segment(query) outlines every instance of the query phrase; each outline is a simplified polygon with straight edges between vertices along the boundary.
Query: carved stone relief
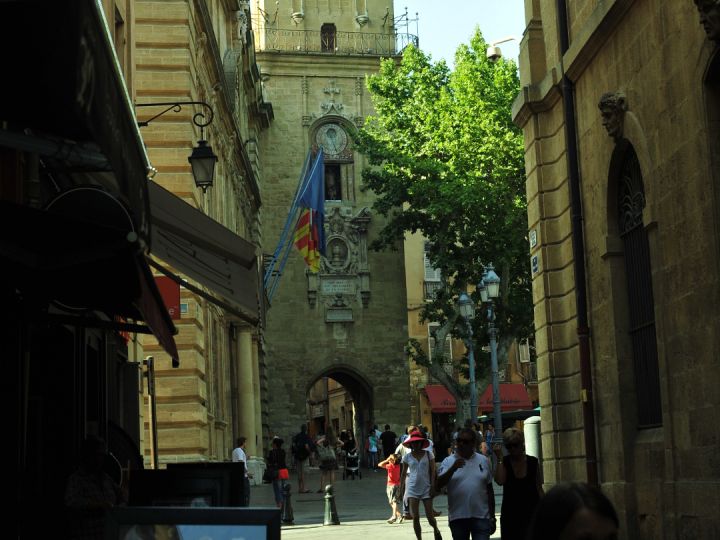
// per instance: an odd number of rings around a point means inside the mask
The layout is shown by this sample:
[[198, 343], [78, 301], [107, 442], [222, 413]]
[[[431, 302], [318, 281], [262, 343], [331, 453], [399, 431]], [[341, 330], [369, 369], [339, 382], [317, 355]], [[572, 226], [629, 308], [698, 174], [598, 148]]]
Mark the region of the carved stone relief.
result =
[[623, 135], [624, 119], [625, 113], [628, 109], [626, 98], [621, 92], [607, 92], [601, 96], [598, 106], [601, 112], [602, 119], [602, 123], [610, 136], [614, 139], [616, 143], [621, 139]]
[[371, 218], [369, 208], [364, 208], [355, 215], [352, 207], [335, 205], [326, 207], [325, 213], [326, 235], [326, 252], [321, 261], [320, 274], [308, 274], [308, 300], [311, 306], [315, 305], [318, 295], [327, 300], [326, 305], [327, 310], [326, 322], [352, 322], [352, 305], [357, 303], [367, 308], [370, 298], [370, 272], [368, 266], [368, 245], [367, 238], [368, 226]]
[[703, 27], [709, 39], [717, 44], [720, 44], [720, 0], [694, 0], [697, 8], [700, 14], [700, 23]]
[[340, 114], [344, 108], [343, 103], [336, 102], [336, 96], [340, 96], [341, 90], [336, 84], [335, 80], [331, 80], [329, 85], [322, 89], [324, 93], [329, 96], [329, 100], [321, 103], [321, 108], [325, 114]]

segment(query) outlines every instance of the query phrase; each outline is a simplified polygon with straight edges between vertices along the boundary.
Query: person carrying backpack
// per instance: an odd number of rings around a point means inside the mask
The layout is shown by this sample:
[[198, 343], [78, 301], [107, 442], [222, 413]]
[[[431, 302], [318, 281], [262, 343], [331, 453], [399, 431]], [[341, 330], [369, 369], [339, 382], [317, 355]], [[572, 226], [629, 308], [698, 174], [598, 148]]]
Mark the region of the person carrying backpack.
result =
[[313, 449], [314, 444], [307, 434], [307, 426], [303, 424], [300, 432], [293, 437], [291, 450], [296, 464], [298, 479], [298, 493], [302, 494], [311, 492], [305, 486], [305, 480], [304, 475], [309, 463], [309, 457]]

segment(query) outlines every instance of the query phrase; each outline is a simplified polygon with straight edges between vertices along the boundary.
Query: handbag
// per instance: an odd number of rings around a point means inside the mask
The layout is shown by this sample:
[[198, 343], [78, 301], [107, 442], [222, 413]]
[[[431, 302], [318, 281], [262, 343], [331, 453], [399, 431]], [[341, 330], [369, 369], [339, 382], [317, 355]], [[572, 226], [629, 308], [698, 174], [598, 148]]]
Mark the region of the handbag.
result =
[[289, 470], [286, 468], [280, 468], [278, 472], [278, 479], [283, 480], [288, 480], [289, 478]]
[[278, 478], [278, 469], [267, 467], [263, 473], [263, 482], [266, 483], [270, 483]]

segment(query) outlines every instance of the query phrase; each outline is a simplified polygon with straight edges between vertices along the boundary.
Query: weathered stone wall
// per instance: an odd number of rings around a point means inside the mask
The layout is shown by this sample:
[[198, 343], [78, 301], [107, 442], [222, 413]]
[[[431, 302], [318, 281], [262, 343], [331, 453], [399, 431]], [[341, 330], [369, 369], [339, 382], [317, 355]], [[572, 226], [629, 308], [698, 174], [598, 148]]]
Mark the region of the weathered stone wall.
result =
[[[521, 47], [521, 71], [524, 87], [513, 111], [525, 134], [529, 229], [537, 233], [538, 242], [530, 254], [538, 257], [538, 271], [533, 276], [545, 481], [585, 480], [585, 450], [583, 441], [573, 259], [563, 111], [558, 87], [563, 68], [575, 85], [595, 410], [601, 485], [619, 508], [625, 538], [714, 538], [720, 534], [720, 523], [714, 509], [720, 506], [720, 464], [716, 458], [719, 439], [714, 413], [720, 403], [718, 354], [720, 334], [719, 240], [718, 236], [720, 177], [712, 168], [711, 150], [720, 134], [712, 129], [706, 105], [705, 71], [716, 48], [699, 25], [697, 9], [692, 1], [617, 2], [569, 1], [571, 44], [561, 66], [554, 1], [525, 2], [529, 30]], [[624, 92], [629, 108], [625, 116], [623, 137], [633, 145], [640, 163], [646, 199], [643, 220], [649, 239], [662, 409], [662, 427], [638, 430], [631, 345], [627, 336], [628, 308], [622, 243], [617, 232], [616, 190], [608, 181], [615, 144], [602, 125], [598, 104], [602, 93]]]
[[[407, 318], [402, 245], [397, 252], [366, 253], [370, 288], [343, 295], [343, 301], [352, 311], [353, 322], [325, 323], [326, 311], [335, 298], [319, 289], [316, 299], [309, 298], [305, 263], [294, 247], [267, 316], [266, 351], [271, 393], [269, 401], [269, 429], [285, 437], [294, 434], [305, 420], [307, 391], [320, 376], [329, 375], [348, 388], [357, 404], [362, 393], [369, 392], [370, 417], [359, 419], [362, 429], [368, 421], [389, 423], [395, 428], [409, 421], [408, 367], [404, 357], [404, 345], [407, 338]], [[378, 71], [379, 57], [363, 57], [258, 53], [266, 97], [273, 105], [276, 121], [261, 137], [263, 178], [262, 192], [263, 198], [262, 219], [267, 246], [275, 246], [288, 213], [315, 127], [326, 118], [332, 117], [349, 130], [373, 110], [365, 85], [365, 74]], [[348, 183], [353, 186], [344, 201], [327, 203], [326, 210], [341, 209], [355, 216], [372, 205], [372, 194], [361, 190], [361, 170], [365, 164], [362, 156], [354, 151], [352, 166], [345, 164]], [[369, 212], [367, 243], [373, 240], [382, 224], [382, 217]]]

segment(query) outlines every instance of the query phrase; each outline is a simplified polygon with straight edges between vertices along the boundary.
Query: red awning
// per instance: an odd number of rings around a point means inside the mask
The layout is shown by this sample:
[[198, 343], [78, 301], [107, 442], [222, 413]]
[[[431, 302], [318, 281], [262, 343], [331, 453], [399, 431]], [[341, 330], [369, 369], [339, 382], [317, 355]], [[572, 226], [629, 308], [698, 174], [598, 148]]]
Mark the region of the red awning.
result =
[[[500, 389], [501, 409], [502, 412], [533, 408], [532, 402], [524, 385], [520, 384], [503, 383], [499, 385]], [[484, 412], [488, 412], [493, 410], [493, 406], [492, 385], [490, 383], [479, 398], [479, 409]]]
[[[533, 408], [532, 403], [526, 389], [523, 384], [516, 384], [504, 383], [500, 385], [501, 411], [505, 412]], [[442, 385], [426, 385], [424, 389], [430, 403], [431, 409], [433, 413], [456, 413], [456, 401], [452, 394]], [[493, 406], [492, 401], [492, 385], [488, 385], [478, 401], [479, 410], [485, 412], [492, 411]]]
[[432, 412], [435, 413], [456, 413], [456, 401], [452, 394], [442, 385], [426, 385], [424, 389], [430, 403]]

